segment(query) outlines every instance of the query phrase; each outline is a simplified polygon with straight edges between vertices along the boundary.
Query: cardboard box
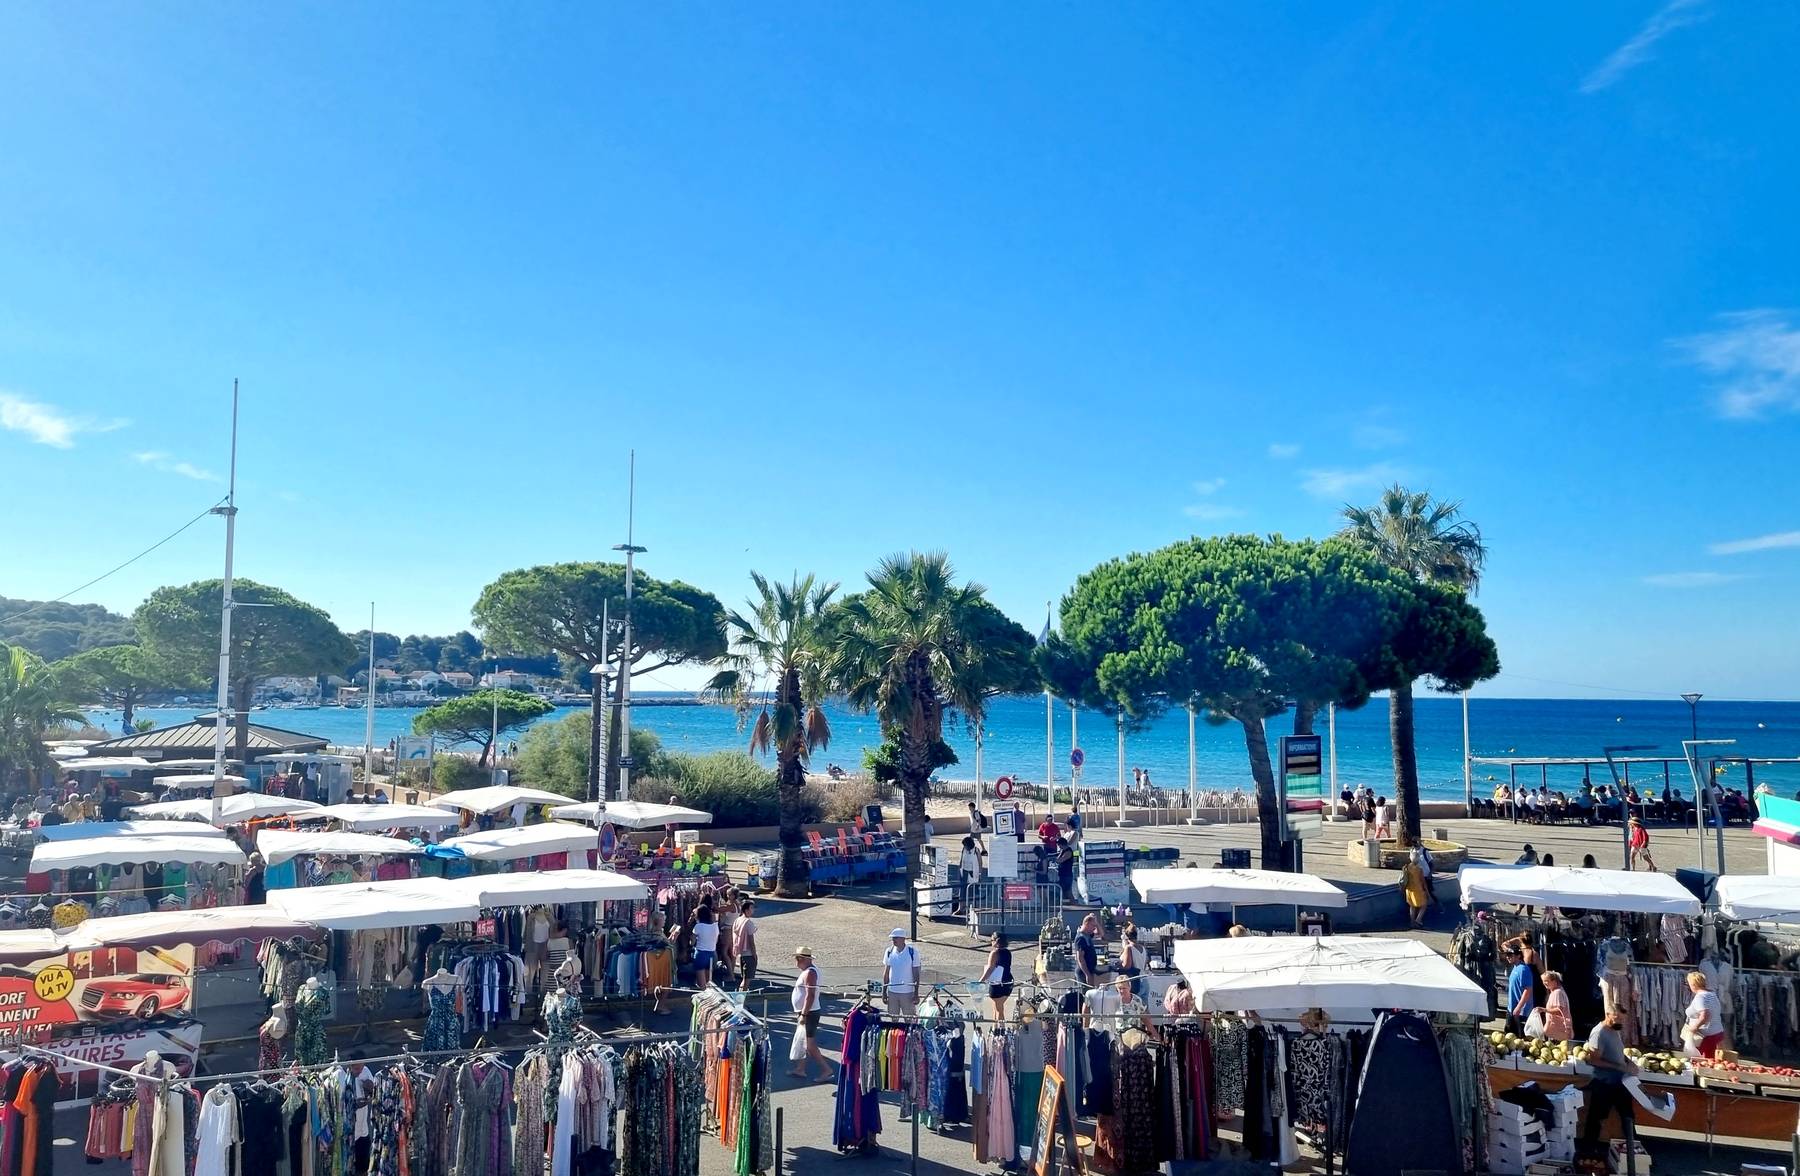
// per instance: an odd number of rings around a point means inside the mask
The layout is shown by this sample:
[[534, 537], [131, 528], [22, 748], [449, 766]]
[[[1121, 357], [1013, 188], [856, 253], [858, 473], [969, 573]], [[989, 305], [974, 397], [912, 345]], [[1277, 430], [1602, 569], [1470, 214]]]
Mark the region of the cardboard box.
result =
[[[1625, 1152], [1626, 1142], [1620, 1138], [1609, 1141], [1608, 1150], [1609, 1167], [1613, 1173], [1622, 1175], [1628, 1171]], [[1638, 1140], [1635, 1144], [1635, 1169], [1639, 1176], [1651, 1176], [1651, 1156], [1642, 1142]]]

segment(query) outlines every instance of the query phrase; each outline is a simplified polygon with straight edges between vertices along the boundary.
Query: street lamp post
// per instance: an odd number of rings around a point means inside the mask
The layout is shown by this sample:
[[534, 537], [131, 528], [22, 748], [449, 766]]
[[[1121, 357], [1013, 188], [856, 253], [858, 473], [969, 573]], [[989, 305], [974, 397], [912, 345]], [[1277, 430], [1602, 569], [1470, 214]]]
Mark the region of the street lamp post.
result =
[[1683, 746], [1689, 757], [1690, 777], [1695, 785], [1696, 831], [1700, 869], [1705, 869], [1705, 844], [1704, 831], [1706, 798], [1710, 790], [1700, 786], [1696, 763], [1693, 758], [1695, 754], [1691, 744], [1698, 741], [1697, 724], [1697, 706], [1703, 695], [1699, 692], [1685, 692], [1679, 696], [1690, 708], [1690, 744]]

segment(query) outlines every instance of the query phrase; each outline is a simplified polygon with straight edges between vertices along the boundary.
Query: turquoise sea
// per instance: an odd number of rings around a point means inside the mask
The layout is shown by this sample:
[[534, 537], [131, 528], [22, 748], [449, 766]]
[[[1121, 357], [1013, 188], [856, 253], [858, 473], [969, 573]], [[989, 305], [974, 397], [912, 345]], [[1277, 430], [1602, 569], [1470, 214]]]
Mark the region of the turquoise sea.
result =
[[[1598, 756], [1607, 745], [1646, 744], [1679, 761], [1689, 729], [1689, 708], [1679, 699], [1622, 701], [1475, 698], [1470, 703], [1472, 744], [1475, 755]], [[1722, 753], [1769, 757], [1800, 757], [1800, 702], [1703, 701], [1698, 711], [1701, 738], [1738, 740]], [[1045, 704], [1041, 696], [997, 699], [989, 710], [983, 767], [988, 781], [1003, 773], [1041, 782], [1045, 765]], [[1463, 796], [1461, 707], [1455, 697], [1421, 695], [1417, 701], [1417, 744], [1422, 791], [1428, 798], [1459, 799]], [[1385, 699], [1358, 710], [1338, 712], [1337, 758], [1340, 787], [1372, 786], [1378, 793], [1390, 792], [1392, 777]], [[745, 748], [745, 734], [734, 712], [718, 705], [634, 707], [633, 726], [655, 731], [670, 749], [696, 752]], [[1178, 711], [1126, 736], [1125, 765], [1149, 769], [1157, 786], [1183, 789], [1187, 779], [1187, 725], [1185, 713]], [[1250, 784], [1240, 726], [1211, 726], [1202, 721], [1196, 734], [1199, 787], [1228, 790]], [[257, 711], [257, 722], [318, 735], [337, 745], [362, 745], [365, 714], [359, 709]], [[874, 718], [831, 706], [832, 744], [813, 759], [816, 771], [834, 762], [856, 771], [864, 750], [880, 742]], [[1079, 719], [1085, 787], [1112, 787], [1117, 779], [1116, 734], [1107, 716], [1084, 712]], [[411, 732], [413, 709], [378, 709], [375, 714], [377, 743]], [[963, 761], [942, 773], [953, 780], [974, 778], [974, 741], [959, 726], [947, 735]], [[1054, 710], [1057, 782], [1068, 783], [1069, 709], [1059, 704]], [[1756, 775], [1790, 796], [1800, 791], [1800, 765], [1758, 766]], [[187, 721], [197, 712], [191, 709], [147, 708], [137, 713], [162, 725]], [[1506, 770], [1476, 765], [1477, 794], [1486, 795]], [[1552, 768], [1551, 785], [1574, 786], [1581, 782], [1580, 768]], [[97, 725], [120, 729], [117, 710], [90, 714]], [[1683, 763], [1673, 766], [1673, 784], [1691, 795]], [[1271, 742], [1290, 720], [1279, 717], [1269, 723]], [[1660, 769], [1638, 768], [1632, 776], [1661, 775]], [[1597, 783], [1607, 775], [1603, 764], [1594, 773]], [[1519, 775], [1536, 783], [1536, 768]]]

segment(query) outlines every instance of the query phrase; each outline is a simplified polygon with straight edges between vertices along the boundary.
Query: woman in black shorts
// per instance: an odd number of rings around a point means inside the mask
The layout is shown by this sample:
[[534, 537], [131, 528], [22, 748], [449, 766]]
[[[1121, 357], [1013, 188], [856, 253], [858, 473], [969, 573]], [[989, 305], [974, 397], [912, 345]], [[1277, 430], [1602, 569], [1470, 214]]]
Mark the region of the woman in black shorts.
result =
[[983, 976], [988, 985], [988, 993], [993, 1006], [994, 1019], [1002, 1022], [1005, 1018], [1005, 1006], [1013, 991], [1012, 955], [1005, 934], [997, 933], [994, 937], [991, 948], [984, 967]]

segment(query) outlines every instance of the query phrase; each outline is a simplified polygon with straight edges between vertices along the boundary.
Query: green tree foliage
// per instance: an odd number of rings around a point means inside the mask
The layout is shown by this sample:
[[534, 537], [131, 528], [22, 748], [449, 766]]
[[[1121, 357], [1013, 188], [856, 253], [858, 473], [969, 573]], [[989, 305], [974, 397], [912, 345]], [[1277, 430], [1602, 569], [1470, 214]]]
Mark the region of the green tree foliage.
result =
[[708, 690], [734, 705], [742, 718], [757, 710], [750, 737], [750, 751], [759, 754], [775, 753], [782, 855], [778, 876], [779, 892], [790, 895], [803, 893], [807, 870], [802, 850], [804, 846], [802, 804], [810, 754], [829, 745], [831, 731], [823, 709], [831, 644], [826, 611], [838, 585], [817, 583], [810, 575], [782, 584], [752, 572], [755, 593], [745, 610], [730, 613], [726, 625], [729, 647], [727, 666], [710, 680]]
[[86, 701], [99, 701], [105, 706], [122, 708], [123, 731], [134, 732], [134, 712], [152, 692], [191, 685], [148, 654], [142, 646], [132, 644], [108, 646], [78, 654], [57, 665], [56, 670], [68, 695]]
[[131, 621], [98, 605], [35, 601], [0, 597], [0, 642], [21, 648], [47, 662], [54, 662], [91, 649], [133, 642], [137, 639]]
[[[473, 619], [492, 648], [520, 653], [549, 650], [573, 667], [592, 667], [605, 657], [609, 675], [647, 673], [685, 662], [712, 662], [726, 655], [723, 607], [715, 596], [679, 581], [660, 581], [638, 572], [634, 578], [632, 649], [622, 650], [620, 640], [602, 633], [603, 613], [618, 622], [624, 615], [624, 565], [611, 563], [571, 562], [508, 571], [483, 589], [473, 609]], [[589, 794], [612, 793], [619, 739], [608, 739], [604, 771], [601, 766], [599, 721], [605, 682], [595, 681], [592, 694], [593, 727], [590, 749]]]
[[[1262, 823], [1262, 858], [1268, 869], [1286, 866], [1265, 723], [1292, 699], [1356, 706], [1400, 680], [1448, 626], [1468, 637], [1480, 632], [1480, 614], [1444, 617], [1449, 601], [1421, 596], [1411, 581], [1348, 544], [1236, 535], [1192, 540], [1104, 564], [1081, 577], [1062, 605], [1063, 639], [1046, 650], [1047, 676], [1072, 698], [1109, 700], [1131, 716], [1144, 717], [1169, 706], [1190, 706], [1228, 716], [1242, 726]], [[1480, 654], [1464, 651], [1466, 669], [1480, 664]]]
[[[743, 752], [729, 751], [703, 754], [663, 753], [648, 776], [633, 776], [632, 799], [664, 804], [673, 795], [680, 804], [710, 813], [717, 827], [768, 826], [780, 821], [781, 805], [774, 772]], [[803, 800], [800, 814], [803, 824], [819, 820], [819, 808], [810, 796]]]
[[29, 784], [33, 773], [51, 766], [44, 740], [51, 729], [65, 723], [77, 724], [82, 721], [81, 713], [68, 704], [60, 678], [39, 658], [19, 647], [0, 644], [0, 785], [9, 789]]
[[477, 762], [483, 766], [489, 763], [495, 731], [501, 736], [527, 725], [554, 709], [551, 704], [535, 695], [519, 691], [489, 689], [450, 699], [429, 708], [414, 716], [413, 727], [415, 734], [441, 736], [453, 742], [478, 744], [482, 750]]
[[1022, 655], [981, 644], [1006, 631], [996, 622], [979, 584], [956, 585], [952, 566], [942, 553], [913, 553], [890, 556], [868, 575], [869, 588], [842, 601], [831, 614], [833, 653], [830, 675], [852, 706], [877, 714], [884, 731], [898, 741], [897, 777], [903, 793], [909, 869], [916, 876], [934, 747], [941, 742], [947, 714], [976, 725], [984, 718], [987, 699], [998, 690], [1018, 687], [1018, 659], [1031, 666], [1030, 635], [1019, 628], [1026, 644]]
[[[277, 675], [313, 676], [335, 672], [354, 661], [355, 653], [350, 641], [324, 611], [280, 589], [245, 580], [234, 582], [234, 600], [244, 606], [233, 609], [228, 697], [236, 718], [235, 756], [246, 758], [250, 707], [256, 682]], [[222, 583], [216, 579], [157, 589], [135, 612], [140, 641], [147, 653], [182, 679], [212, 683], [217, 678]]]
[[[1343, 537], [1417, 583], [1458, 595], [1474, 593], [1488, 553], [1477, 525], [1461, 517], [1461, 503], [1434, 501], [1428, 493], [1409, 491], [1395, 483], [1386, 490], [1377, 504], [1366, 509], [1345, 505]], [[1440, 689], [1459, 690], [1499, 673], [1498, 657], [1476, 611], [1467, 606], [1457, 610], [1444, 591], [1424, 593], [1445, 603], [1432, 624], [1422, 627], [1409, 651], [1407, 670], [1394, 682], [1390, 696], [1390, 738], [1394, 763], [1396, 796], [1401, 807], [1401, 842], [1412, 845], [1420, 835], [1419, 793], [1414, 722], [1414, 681], [1420, 677], [1433, 677]]]
[[[483, 664], [485, 649], [480, 639], [466, 630], [446, 637], [410, 635], [403, 638], [394, 634], [377, 631], [375, 635], [375, 656], [378, 663], [403, 673], [431, 671], [446, 673], [455, 671], [477, 672], [490, 668]], [[345, 678], [366, 671], [370, 634], [365, 628], [350, 635], [358, 657], [339, 671]], [[530, 672], [544, 672], [544, 658], [530, 659], [538, 668]], [[515, 659], [508, 659], [503, 668], [527, 668], [513, 663]]]
[[[892, 788], [899, 780], [900, 747], [898, 738], [889, 735], [875, 748], [865, 749], [862, 760], [864, 770], [877, 785]], [[961, 761], [953, 748], [945, 741], [940, 739], [930, 747], [927, 754], [928, 776], [933, 775], [944, 768], [957, 765]]]
[[[521, 737], [516, 766], [517, 783], [557, 791], [576, 801], [586, 799], [592, 724], [592, 714], [578, 711], [567, 714], [555, 721], [535, 724]], [[662, 755], [660, 739], [650, 730], [634, 728], [631, 734], [632, 755], [638, 772], [653, 774], [659, 769]]]

